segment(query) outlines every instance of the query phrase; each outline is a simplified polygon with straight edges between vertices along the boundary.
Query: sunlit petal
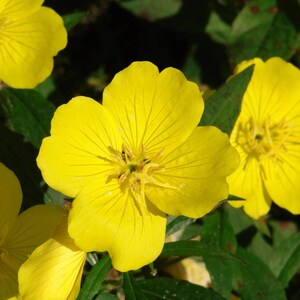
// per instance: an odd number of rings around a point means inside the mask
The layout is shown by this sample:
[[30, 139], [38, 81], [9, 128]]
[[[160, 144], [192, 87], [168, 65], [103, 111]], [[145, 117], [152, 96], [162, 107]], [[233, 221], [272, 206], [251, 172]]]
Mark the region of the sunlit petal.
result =
[[160, 253], [164, 244], [166, 220], [165, 215], [155, 207], [146, 199], [134, 199], [131, 193], [127, 192], [121, 193], [117, 183], [106, 184], [97, 181], [90, 184], [84, 189], [80, 191], [73, 203], [69, 218], [69, 233], [79, 247], [87, 251], [108, 251], [111, 257], [114, 268], [122, 272], [139, 268], [155, 260]]
[[177, 147], [188, 137], [199, 122], [203, 109], [203, 100], [199, 89], [197, 85], [187, 80], [179, 70], [172, 68], [165, 69], [160, 73], [155, 65], [149, 62], [135, 62], [128, 67], [117, 74], [109, 85], [105, 88], [103, 98], [103, 105], [109, 109], [114, 115], [122, 131], [121, 133], [125, 143], [133, 149], [133, 151], [138, 151], [142, 143], [150, 155], [154, 155], [160, 150], [165, 148], [171, 150]]
[[3, 17], [8, 16], [16, 18], [19, 17], [30, 14], [37, 10], [43, 4], [44, 0], [0, 0], [0, 18]]
[[220, 201], [227, 198], [228, 194], [228, 185], [226, 181], [226, 177], [233, 172], [238, 165], [239, 161], [239, 157], [236, 151], [231, 147], [228, 137], [215, 127], [197, 127], [185, 143], [167, 156], [162, 156], [159, 164], [165, 167], [163, 171], [155, 175], [155, 179], [163, 185], [168, 184], [165, 188], [150, 184], [145, 193], [153, 203], [164, 212], [173, 215], [184, 215], [197, 218], [202, 216], [207, 213]]
[[271, 197], [276, 204], [283, 208], [288, 210], [294, 214], [300, 214], [300, 191], [299, 187], [300, 179], [300, 149], [299, 145], [294, 145], [294, 147], [290, 146], [287, 154], [281, 156], [281, 160], [274, 162], [270, 161], [266, 161], [264, 165], [265, 173], [265, 182], [266, 188]]
[[55, 189], [69, 196], [74, 197], [78, 192], [82, 188], [89, 182], [104, 174], [109, 175], [115, 166], [102, 159], [106, 158], [110, 159], [109, 146], [117, 150], [121, 150], [122, 143], [116, 123], [108, 110], [92, 99], [85, 97], [77, 97], [72, 99], [69, 103], [58, 108], [52, 121], [51, 136], [43, 140], [42, 145], [37, 160], [38, 165], [42, 172], [44, 178], [49, 185]]
[[[53, 57], [62, 49], [66, 46], [67, 40], [67, 34], [63, 24], [62, 18], [50, 8], [42, 7], [31, 15], [18, 19], [7, 17], [7, 19], [0, 21], [0, 62], [1, 66], [0, 75], [0, 79], [10, 86], [17, 88], [32, 88], [49, 76], [53, 68]], [[12, 1], [15, 2], [22, 2], [20, 1]]]
[[229, 201], [230, 204], [235, 207], [239, 207], [243, 206], [246, 213], [253, 218], [257, 219], [261, 216], [266, 214], [270, 210], [271, 200], [265, 189], [262, 179], [261, 169], [258, 163], [255, 159], [249, 159], [246, 164], [242, 161], [239, 168], [232, 175], [227, 178], [229, 184], [230, 190], [229, 189], [230, 194], [246, 199], [241, 201]]

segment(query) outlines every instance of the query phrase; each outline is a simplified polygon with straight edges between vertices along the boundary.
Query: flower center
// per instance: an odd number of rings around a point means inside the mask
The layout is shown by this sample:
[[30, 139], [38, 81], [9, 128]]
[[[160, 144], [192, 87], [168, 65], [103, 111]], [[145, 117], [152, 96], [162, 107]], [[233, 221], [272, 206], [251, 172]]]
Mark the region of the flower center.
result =
[[239, 128], [237, 138], [237, 143], [250, 155], [252, 155], [258, 159], [269, 157], [273, 158], [278, 159], [278, 155], [287, 151], [286, 142], [291, 133], [291, 127], [282, 120], [277, 123], [272, 123], [269, 118], [260, 126], [251, 118], [248, 122], [239, 124]]
[[177, 189], [179, 188], [166, 183], [160, 182], [155, 177], [156, 173], [163, 172], [164, 166], [160, 165], [157, 161], [163, 154], [163, 149], [153, 156], [149, 158], [144, 145], [141, 145], [140, 150], [136, 153], [133, 152], [131, 148], [124, 144], [122, 146], [122, 152], [109, 147], [109, 150], [111, 154], [109, 159], [103, 157], [99, 157], [108, 162], [114, 166], [114, 170], [107, 178], [107, 182], [114, 180], [118, 181], [121, 191], [125, 192], [127, 191], [131, 192], [136, 200], [140, 201], [144, 199], [146, 186], [156, 186], [166, 188]]

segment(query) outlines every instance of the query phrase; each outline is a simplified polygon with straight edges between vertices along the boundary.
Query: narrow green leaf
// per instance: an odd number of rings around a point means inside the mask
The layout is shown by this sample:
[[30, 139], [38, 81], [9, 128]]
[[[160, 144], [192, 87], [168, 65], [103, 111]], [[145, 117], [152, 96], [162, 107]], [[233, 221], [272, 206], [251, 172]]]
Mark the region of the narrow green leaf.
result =
[[143, 292], [144, 296], [146, 300], [157, 300], [161, 299], [176, 300], [197, 300], [201, 299], [210, 300], [224, 300], [225, 298], [210, 289], [205, 288], [182, 280], [167, 278], [157, 278], [155, 279], [145, 280], [137, 282], [140, 288]]
[[166, 229], [166, 236], [167, 236], [182, 229], [191, 224], [195, 222], [198, 219], [194, 219], [183, 216], [179, 216], [177, 217], [168, 217], [169, 222], [168, 223]]
[[142, 300], [146, 299], [143, 293], [137, 283], [131, 272], [125, 272], [127, 273], [123, 273], [123, 291], [126, 298], [126, 300]]
[[207, 126], [212, 125], [217, 127], [229, 135], [232, 130], [236, 120], [240, 112], [241, 104], [242, 99], [245, 91], [251, 78], [254, 66], [251, 66], [246, 69], [240, 73], [236, 75], [229, 81], [209, 97], [205, 102], [205, 107], [203, 115], [201, 119], [200, 126]]
[[119, 1], [120, 5], [128, 10], [134, 14], [145, 19], [153, 21], [164, 18], [169, 17], [176, 14], [179, 10], [182, 4], [182, 0], [163, 0], [165, 1], [157, 0], [129, 0], [125, 1]]
[[274, 254], [270, 260], [270, 267], [275, 275], [286, 288], [290, 280], [297, 271], [300, 266], [300, 233], [298, 233], [282, 242], [282, 243], [279, 247], [275, 248]]
[[32, 90], [21, 90], [7, 88], [2, 91], [3, 98], [1, 104], [4, 109], [9, 120], [9, 124], [13, 130], [22, 135], [37, 148], [39, 148], [43, 138], [49, 135], [50, 131], [50, 124], [55, 110], [55, 106], [44, 98], [38, 91]]
[[94, 296], [100, 291], [102, 287], [102, 283], [111, 267], [112, 267], [111, 260], [108, 254], [104, 254], [102, 258], [95, 264], [90, 272], [87, 277], [83, 285], [77, 298], [77, 300], [90, 300], [94, 299]]
[[246, 265], [234, 264], [233, 265], [236, 269], [235, 273], [236, 275], [233, 281], [234, 283], [235, 290], [239, 295], [243, 299], [255, 300], [259, 299], [264, 300], [285, 300], [286, 298], [284, 291], [281, 284], [275, 277], [267, 266], [258, 258], [254, 255], [242, 248], [238, 247], [237, 251], [237, 255], [248, 263]]
[[[209, 215], [204, 218], [204, 223], [202, 228], [201, 237], [202, 242], [209, 246], [209, 247], [221, 249], [230, 253], [235, 253], [237, 245], [234, 232], [226, 214], [221, 211], [215, 211], [214, 213]], [[212, 277], [213, 289], [219, 293], [226, 298], [230, 298], [232, 288], [232, 284], [231, 279], [233, 275], [231, 263], [220, 263], [219, 259], [215, 257], [204, 257], [204, 261], [208, 270]]]
[[65, 15], [61, 18], [63, 18], [65, 28], [69, 31], [79, 23], [80, 23], [85, 16], [85, 12], [75, 12], [77, 13], [73, 13]]

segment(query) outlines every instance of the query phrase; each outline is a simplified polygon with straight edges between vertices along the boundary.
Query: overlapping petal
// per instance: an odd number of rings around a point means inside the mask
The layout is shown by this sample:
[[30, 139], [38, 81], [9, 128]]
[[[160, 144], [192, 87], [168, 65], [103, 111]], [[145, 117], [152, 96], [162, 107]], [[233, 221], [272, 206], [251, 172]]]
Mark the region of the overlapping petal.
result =
[[7, 233], [16, 220], [21, 206], [22, 198], [22, 193], [20, 184], [15, 174], [4, 165], [0, 162], [0, 194], [1, 198], [0, 205], [0, 248], [2, 243], [1, 241]]
[[220, 201], [227, 198], [228, 194], [228, 185], [226, 181], [226, 177], [233, 172], [238, 165], [239, 161], [239, 157], [236, 151], [231, 146], [227, 136], [215, 127], [197, 127], [184, 144], [164, 157], [163, 154], [159, 164], [165, 167], [163, 171], [155, 175], [155, 179], [163, 184], [167, 183], [171, 188], [154, 187], [150, 185], [146, 191], [147, 195], [154, 205], [166, 213], [173, 215], [184, 215], [197, 218], [202, 216], [210, 211]]
[[180, 145], [192, 132], [199, 122], [203, 109], [203, 100], [198, 86], [194, 83], [187, 81], [183, 74], [179, 70], [172, 68], [165, 69], [160, 73], [155, 65], [149, 62], [135, 62], [117, 74], [109, 85], [105, 88], [103, 96], [103, 105], [109, 109], [114, 115], [121, 130], [121, 134], [126, 144], [131, 146], [134, 151], [138, 151], [142, 143], [150, 156], [155, 154], [165, 148], [170, 151]]
[[48, 239], [50, 235], [54, 230], [59, 222], [64, 212], [62, 208], [54, 205], [37, 205], [25, 211], [14, 220], [15, 221], [9, 229], [5, 236], [2, 238], [0, 246], [1, 251], [0, 270], [0, 284], [1, 288], [0, 295], [0, 299], [7, 299], [18, 295], [18, 283], [17, 276], [20, 265], [25, 261], [35, 248]]
[[[239, 207], [243, 206], [246, 213], [254, 219], [258, 219], [259, 217], [265, 215], [269, 211], [271, 203], [271, 199], [266, 191], [263, 181], [261, 170], [259, 163], [253, 158], [249, 158], [246, 164], [242, 161], [239, 168], [231, 175], [227, 178], [230, 188], [229, 193], [246, 199], [242, 201], [230, 201], [230, 204], [235, 207]], [[244, 155], [242, 159], [247, 159]]]
[[74, 240], [77, 246], [86, 251], [108, 251], [112, 260], [114, 268], [123, 272], [136, 269], [151, 262], [157, 258], [161, 251], [164, 243], [166, 220], [165, 214], [155, 207], [148, 200], [134, 199], [131, 193], [127, 192], [121, 193], [118, 182], [112, 182], [105, 184], [106, 177], [101, 181], [96, 181], [86, 186], [78, 195], [73, 203], [69, 218], [69, 231], [70, 235]]
[[102, 159], [105, 157], [110, 159], [109, 147], [113, 147], [116, 150], [121, 150], [122, 142], [116, 123], [111, 114], [107, 109], [92, 99], [85, 97], [75, 97], [69, 103], [58, 108], [52, 121], [51, 128], [51, 136], [43, 140], [43, 141], [37, 161], [38, 165], [42, 172], [44, 178], [49, 185], [55, 189], [69, 196], [73, 197], [88, 183], [111, 173], [114, 166]]
[[36, 249], [25, 263], [21, 267], [19, 271], [19, 288], [21, 297], [25, 300], [48, 299], [59, 300], [64, 299], [69, 300], [76, 299], [79, 292], [82, 273], [86, 257], [86, 253], [78, 248], [76, 246], [71, 238], [69, 237], [67, 229], [67, 217], [65, 217], [57, 229], [52, 238], [47, 241]]
[[[32, 14], [18, 18], [14, 18], [10, 16], [4, 17], [0, 22], [2, 22], [0, 40], [0, 62], [1, 66], [0, 75], [0, 79], [10, 86], [17, 88], [32, 88], [49, 76], [53, 68], [53, 57], [62, 49], [66, 46], [67, 40], [67, 34], [63, 24], [62, 18], [50, 8], [41, 7]], [[10, 6], [13, 10], [21, 6], [20, 1], [14, 1], [18, 3], [18, 7]]]

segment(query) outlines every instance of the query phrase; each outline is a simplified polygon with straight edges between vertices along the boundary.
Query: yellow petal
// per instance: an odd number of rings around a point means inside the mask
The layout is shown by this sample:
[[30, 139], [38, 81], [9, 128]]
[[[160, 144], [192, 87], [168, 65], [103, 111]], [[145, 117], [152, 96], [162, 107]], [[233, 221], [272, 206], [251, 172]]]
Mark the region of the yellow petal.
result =
[[1, 242], [0, 249], [1, 249], [0, 264], [0, 299], [6, 299], [18, 295], [18, 287], [17, 276], [20, 265], [25, 261], [34, 249], [46, 240], [47, 240], [61, 219], [64, 212], [62, 208], [52, 205], [37, 205], [23, 212], [14, 223]]
[[117, 150], [121, 150], [122, 143], [116, 123], [108, 110], [92, 99], [85, 97], [75, 97], [69, 103], [58, 108], [52, 121], [51, 128], [51, 136], [43, 140], [42, 145], [37, 160], [38, 165], [42, 172], [44, 179], [50, 186], [68, 196], [75, 197], [79, 190], [89, 182], [104, 174], [107, 175], [113, 171], [114, 166], [104, 161], [101, 157], [110, 157], [109, 146]]
[[227, 198], [228, 194], [228, 185], [225, 178], [234, 171], [238, 165], [239, 161], [239, 157], [235, 149], [230, 145], [228, 136], [215, 127], [197, 127], [185, 143], [168, 155], [162, 157], [158, 164], [164, 166], [164, 170], [160, 173], [155, 174], [155, 179], [163, 184], [167, 183], [169, 187], [164, 188], [151, 186], [146, 190], [146, 194], [153, 203], [161, 210], [172, 215], [184, 215], [196, 218], [200, 217], [207, 213], [220, 201]]
[[18, 295], [18, 286], [17, 273], [13, 267], [8, 264], [4, 261], [1, 259], [7, 254], [4, 252], [1, 253], [0, 268], [0, 298], [1, 300], [14, 299], [13, 297], [14, 297]]
[[3, 17], [11, 17], [15, 18], [30, 14], [39, 9], [42, 4], [43, 4], [44, 0], [0, 0], [0, 18]]
[[0, 249], [3, 242], [1, 240], [3, 239], [12, 225], [15, 221], [18, 215], [21, 206], [22, 198], [22, 193], [20, 184], [15, 174], [4, 165], [0, 162], [0, 193], [1, 197], [0, 206]]
[[69, 236], [67, 230], [67, 218], [64, 218], [62, 223], [59, 226], [53, 237], [37, 248], [28, 259], [21, 267], [19, 271], [19, 288], [22, 299], [27, 300], [45, 299], [58, 300], [64, 299], [71, 300], [76, 299], [79, 292], [83, 268], [86, 257], [86, 253], [75, 246], [74, 242]]
[[10, 230], [2, 241], [2, 247], [8, 252], [9, 256], [10, 264], [15, 266], [16, 269], [23, 263], [35, 248], [47, 240], [59, 223], [64, 213], [64, 209], [58, 206], [48, 204], [50, 205], [36, 205], [26, 210], [20, 214]]
[[255, 64], [254, 72], [244, 95], [242, 106], [241, 115], [248, 118], [252, 117], [260, 126], [268, 118], [274, 122], [279, 122], [283, 119], [286, 121], [294, 120], [294, 118], [299, 116], [300, 112], [299, 93], [300, 70], [278, 57], [274, 57], [264, 62], [260, 59], [256, 58], [256, 59], [244, 62], [236, 68], [238, 73], [254, 62]]
[[281, 159], [275, 162], [271, 160], [265, 161], [264, 165], [265, 175], [265, 181], [266, 188], [272, 199], [276, 204], [294, 214], [300, 214], [300, 191], [299, 187], [300, 177], [300, 149], [299, 145], [290, 145], [288, 151], [285, 155], [281, 155]]
[[53, 57], [62, 49], [66, 46], [67, 40], [67, 34], [63, 24], [62, 18], [50, 8], [42, 7], [32, 14], [18, 18], [13, 18], [7, 17], [2, 26], [0, 41], [0, 62], [1, 66], [0, 75], [0, 79], [10, 86], [17, 88], [32, 88], [45, 79], [51, 74], [53, 67]]
[[108, 251], [111, 257], [114, 268], [122, 272], [137, 269], [155, 260], [161, 252], [164, 243], [166, 220], [165, 214], [160, 211], [149, 202], [135, 199], [127, 192], [122, 193], [119, 188], [119, 184], [113, 182], [105, 184], [106, 177], [102, 181], [98, 181], [88, 185], [86, 188], [80, 191], [73, 203], [69, 218], [69, 231], [70, 235], [74, 240], [77, 246], [86, 251]]
[[121, 129], [121, 133], [125, 143], [134, 151], [139, 151], [142, 143], [149, 154], [153, 155], [165, 148], [169, 150], [175, 149], [179, 145], [188, 137], [199, 122], [203, 109], [203, 100], [199, 89], [197, 85], [188, 81], [179, 70], [172, 68], [168, 68], [159, 73], [157, 67], [149, 62], [135, 62], [117, 74], [109, 85], [105, 88], [103, 96], [103, 105], [112, 111]]
[[271, 203], [271, 199], [267, 193], [263, 184], [261, 171], [259, 164], [255, 159], [251, 158], [248, 159], [246, 165], [245, 162], [246, 157], [242, 155], [242, 161], [239, 167], [236, 172], [235, 172], [227, 178], [229, 185], [229, 190], [230, 194], [246, 199], [242, 201], [229, 201], [230, 204], [235, 207], [239, 207], [243, 206], [246, 213], [252, 218], [257, 219], [261, 216], [265, 215], [269, 211]]

